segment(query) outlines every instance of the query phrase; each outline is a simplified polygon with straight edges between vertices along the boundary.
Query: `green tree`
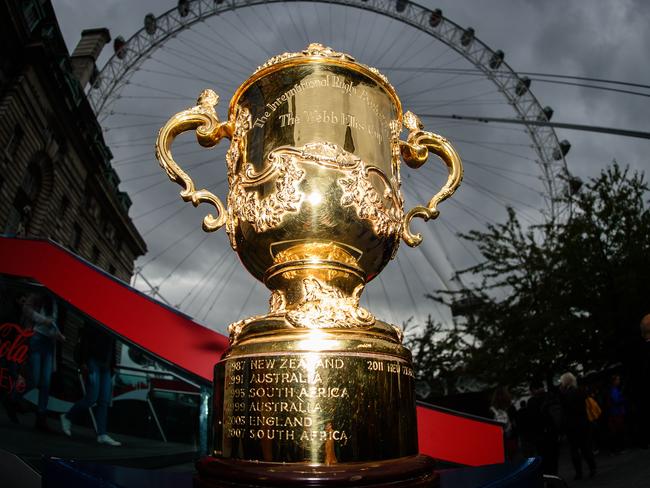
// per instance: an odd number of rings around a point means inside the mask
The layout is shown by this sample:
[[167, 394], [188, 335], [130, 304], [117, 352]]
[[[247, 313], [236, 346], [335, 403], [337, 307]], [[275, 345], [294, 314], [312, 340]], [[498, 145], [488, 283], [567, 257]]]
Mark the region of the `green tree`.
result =
[[[572, 208], [562, 222], [549, 222], [535, 227], [524, 227], [510, 208], [506, 222], [487, 226], [485, 230], [472, 231], [462, 237], [476, 244], [484, 260], [475, 266], [459, 272], [460, 276], [480, 277], [477, 285], [467, 287], [457, 292], [436, 292], [430, 297], [457, 308], [464, 303], [463, 317], [448, 333], [450, 337], [430, 350], [439, 355], [439, 360], [421, 353], [423, 341], [434, 337], [430, 323], [411, 340], [416, 350], [415, 359], [423, 377], [433, 376], [447, 366], [455, 369], [453, 375], [480, 379], [489, 383], [516, 384], [527, 381], [532, 375], [544, 375], [549, 378], [570, 368], [582, 367], [584, 371], [597, 370], [618, 362], [626, 363], [630, 355], [630, 349], [639, 335], [638, 323], [642, 315], [650, 311], [650, 211], [647, 206], [649, 189], [642, 173], [632, 173], [615, 162], [572, 195], [563, 197], [555, 203]], [[449, 364], [449, 357], [456, 361], [455, 366]], [[450, 351], [438, 351], [449, 346]]]

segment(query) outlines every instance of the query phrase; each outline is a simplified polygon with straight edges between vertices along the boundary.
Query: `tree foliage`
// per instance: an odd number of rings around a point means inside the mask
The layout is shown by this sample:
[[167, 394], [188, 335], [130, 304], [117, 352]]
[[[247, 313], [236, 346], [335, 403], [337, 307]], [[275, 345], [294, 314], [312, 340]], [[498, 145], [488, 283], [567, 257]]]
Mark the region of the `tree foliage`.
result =
[[[465, 302], [465, 311], [443, 342], [435, 342], [441, 326], [429, 324], [410, 343], [422, 377], [431, 378], [438, 374], [479, 379], [489, 383], [516, 384], [526, 381], [532, 376], [543, 375], [549, 378], [570, 368], [581, 368], [585, 371], [596, 370], [618, 362], [626, 362], [630, 349], [639, 335], [638, 325], [642, 315], [650, 311], [650, 210], [648, 206], [648, 186], [642, 174], [632, 173], [615, 162], [575, 193], [554, 202], [568, 209], [562, 221], [551, 221], [539, 226], [524, 227], [511, 208], [504, 223], [488, 225], [485, 230], [472, 231], [461, 237], [475, 243], [484, 259], [477, 265], [458, 273], [460, 277], [480, 277], [476, 285], [470, 285], [457, 292], [437, 291], [430, 297], [454, 307]], [[426, 346], [431, 339], [437, 344]]]

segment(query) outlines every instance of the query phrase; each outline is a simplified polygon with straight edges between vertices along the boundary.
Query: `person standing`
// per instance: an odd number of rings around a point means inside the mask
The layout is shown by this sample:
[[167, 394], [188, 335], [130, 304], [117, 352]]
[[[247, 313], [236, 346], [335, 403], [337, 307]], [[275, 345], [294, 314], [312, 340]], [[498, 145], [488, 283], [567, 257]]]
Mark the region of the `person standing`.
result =
[[31, 386], [38, 389], [37, 413], [35, 427], [40, 431], [50, 432], [47, 422], [47, 409], [51, 379], [55, 363], [55, 354], [56, 340], [65, 341], [65, 337], [59, 329], [56, 322], [58, 314], [56, 301], [46, 293], [29, 294], [24, 302], [23, 311], [23, 325], [34, 330], [29, 345], [30, 353], [29, 360], [31, 371]]
[[635, 408], [636, 418], [635, 426], [639, 427], [636, 430], [637, 440], [641, 448], [647, 449], [650, 443], [650, 314], [646, 314], [641, 320], [640, 325], [640, 332], [641, 340], [639, 344], [633, 368], [630, 375], [629, 392]]
[[576, 377], [571, 372], [565, 372], [560, 379], [560, 391], [564, 416], [564, 428], [569, 444], [572, 462], [574, 467], [576, 480], [583, 479], [583, 474], [581, 456], [585, 461], [589, 469], [589, 476], [592, 477], [596, 474], [596, 466], [591, 444], [591, 440], [588, 417], [586, 411], [586, 394], [578, 389]]
[[611, 453], [618, 454], [623, 451], [624, 444], [625, 422], [625, 401], [620, 387], [621, 380], [619, 375], [612, 375], [610, 385], [608, 392], [607, 406], [608, 414], [607, 421]]
[[525, 427], [523, 431], [524, 444], [527, 448], [525, 456], [530, 457], [536, 454], [542, 458], [542, 470], [544, 474], [557, 475], [558, 471], [559, 449], [559, 438], [562, 419], [562, 409], [559, 399], [551, 392], [546, 392], [542, 380], [533, 380], [530, 385], [531, 397], [527, 402]]
[[72, 436], [72, 422], [79, 414], [90, 409], [96, 402], [97, 443], [113, 446], [120, 446], [121, 442], [114, 439], [107, 434], [108, 407], [112, 397], [112, 378], [115, 365], [115, 340], [109, 333], [100, 328], [86, 325], [83, 330], [81, 336], [79, 356], [80, 363], [88, 369], [86, 392], [84, 397], [72, 406], [69, 411], [60, 415], [61, 428], [67, 436]]
[[504, 435], [504, 447], [507, 460], [511, 460], [516, 459], [518, 447], [518, 441], [516, 437], [515, 424], [515, 420], [512, 414], [512, 399], [507, 387], [502, 386], [496, 388], [493, 394], [490, 409], [490, 414], [494, 420], [502, 424]]

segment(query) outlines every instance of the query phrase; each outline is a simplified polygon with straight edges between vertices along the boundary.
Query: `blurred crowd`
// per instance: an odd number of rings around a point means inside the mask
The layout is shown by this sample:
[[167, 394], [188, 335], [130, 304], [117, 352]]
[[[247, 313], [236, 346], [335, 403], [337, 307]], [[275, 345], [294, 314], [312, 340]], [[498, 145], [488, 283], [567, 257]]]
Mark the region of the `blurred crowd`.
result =
[[641, 339], [636, 355], [632, 362], [633, 367], [624, 373], [615, 371], [602, 378], [578, 378], [569, 371], [561, 375], [559, 385], [547, 384], [539, 378], [530, 382], [528, 395], [516, 405], [507, 387], [499, 387], [494, 391], [490, 409], [491, 416], [504, 426], [505, 447], [507, 459], [514, 460], [524, 457], [541, 456], [545, 474], [557, 475], [561, 442], [567, 442], [576, 480], [584, 477], [586, 465], [588, 477], [596, 476], [597, 467], [594, 455], [600, 452], [617, 455], [632, 447], [647, 449], [650, 442], [650, 314], [643, 318], [640, 325]]

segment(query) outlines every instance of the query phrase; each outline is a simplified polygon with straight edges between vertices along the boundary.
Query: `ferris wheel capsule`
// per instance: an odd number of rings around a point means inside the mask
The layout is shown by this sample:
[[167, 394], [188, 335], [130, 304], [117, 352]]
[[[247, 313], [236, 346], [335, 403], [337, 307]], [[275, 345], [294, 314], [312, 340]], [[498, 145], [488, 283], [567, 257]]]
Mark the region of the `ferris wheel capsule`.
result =
[[431, 12], [429, 19], [429, 24], [430, 26], [435, 28], [436, 27], [441, 23], [443, 18], [443, 14], [441, 9], [436, 9]]
[[571, 145], [569, 141], [565, 139], [561, 141], [560, 141], [558, 146], [553, 150], [553, 158], [558, 161], [562, 159], [569, 151], [571, 147]]
[[177, 10], [179, 14], [181, 17], [185, 17], [189, 14], [190, 10], [190, 4], [189, 0], [179, 0], [177, 6]]
[[153, 13], [149, 13], [145, 16], [144, 21], [144, 27], [147, 34], [152, 35], [156, 32], [157, 27], [157, 23], [155, 15]]
[[539, 114], [537, 118], [538, 121], [550, 121], [554, 113], [554, 110], [549, 106], [545, 106]]
[[502, 50], [498, 50], [493, 53], [493, 54], [489, 62], [489, 67], [494, 70], [498, 69], [501, 65], [504, 59], [505, 55], [503, 51]]
[[520, 78], [515, 89], [515, 92], [517, 96], [521, 96], [525, 94], [528, 90], [530, 88], [531, 82], [530, 78], [526, 77], [521, 77], [523, 78]]
[[406, 8], [408, 1], [409, 0], [397, 0], [396, 3], [396, 11], [399, 12], [403, 12]]
[[115, 55], [120, 59], [124, 59], [126, 55], [126, 43], [125, 39], [121, 36], [117, 36], [119, 37], [116, 37], [113, 43], [113, 47]]
[[460, 42], [463, 47], [467, 47], [471, 45], [475, 37], [475, 31], [472, 27], [468, 27], [462, 34]]

